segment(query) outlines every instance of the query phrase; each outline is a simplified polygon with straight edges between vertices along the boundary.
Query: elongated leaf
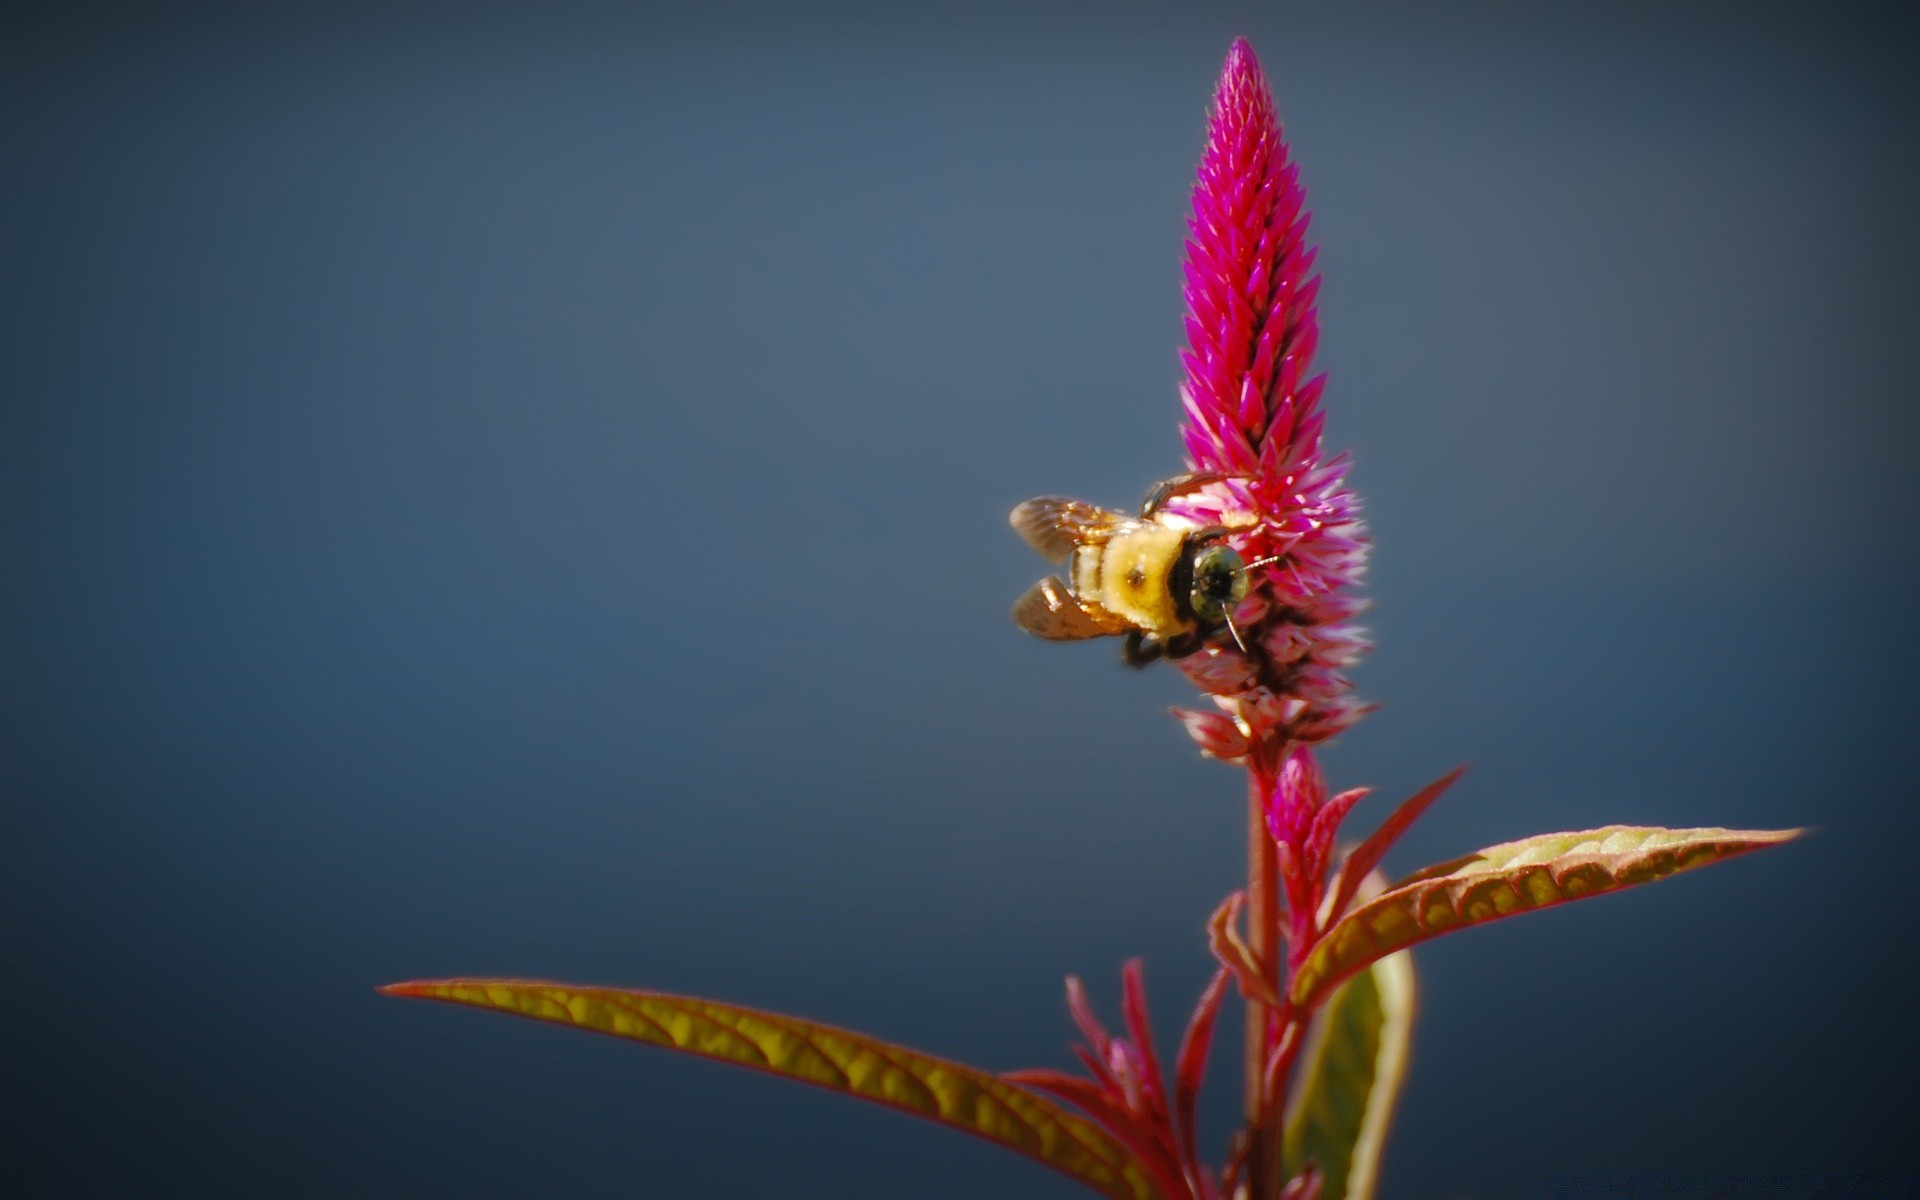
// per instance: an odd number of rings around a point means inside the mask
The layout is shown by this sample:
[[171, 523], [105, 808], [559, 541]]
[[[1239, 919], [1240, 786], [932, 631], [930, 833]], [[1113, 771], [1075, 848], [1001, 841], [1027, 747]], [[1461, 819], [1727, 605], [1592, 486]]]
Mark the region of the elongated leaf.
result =
[[1197, 1112], [1199, 1094], [1210, 1050], [1216, 1017], [1229, 980], [1229, 973], [1223, 967], [1215, 973], [1197, 1004], [1183, 1038], [1176, 1062], [1174, 1114], [1182, 1148], [1189, 1161], [1198, 1161]]
[[1385, 854], [1444, 792], [1466, 772], [1464, 765], [1422, 789], [1400, 805], [1372, 834], [1350, 852], [1335, 872], [1320, 918], [1323, 924], [1335, 914], [1342, 912], [1360, 891], [1362, 882], [1379, 864]]
[[671, 994], [504, 979], [451, 979], [393, 984], [379, 989], [390, 995], [446, 1001], [565, 1025], [749, 1067], [870, 1101], [967, 1132], [1032, 1158], [1115, 1200], [1162, 1200], [1163, 1193], [1137, 1159], [1099, 1128], [1038, 1095], [979, 1070], [895, 1046], [864, 1035], [772, 1013]]
[[1792, 839], [1802, 831], [1733, 831], [1715, 828], [1677, 830], [1611, 826], [1595, 830], [1543, 835], [1499, 845], [1415, 873], [1337, 921], [1294, 975], [1288, 992], [1296, 1005], [1310, 1007], [1348, 976], [1390, 952], [1459, 929], [1582, 898], [1635, 886]]
[[1342, 984], [1319, 1014], [1302, 1059], [1283, 1137], [1283, 1156], [1288, 1176], [1296, 1176], [1311, 1162], [1321, 1170], [1320, 1200], [1370, 1200], [1374, 1192], [1387, 1134], [1407, 1071], [1416, 1006], [1416, 988], [1410, 952], [1401, 951], [1380, 959]]

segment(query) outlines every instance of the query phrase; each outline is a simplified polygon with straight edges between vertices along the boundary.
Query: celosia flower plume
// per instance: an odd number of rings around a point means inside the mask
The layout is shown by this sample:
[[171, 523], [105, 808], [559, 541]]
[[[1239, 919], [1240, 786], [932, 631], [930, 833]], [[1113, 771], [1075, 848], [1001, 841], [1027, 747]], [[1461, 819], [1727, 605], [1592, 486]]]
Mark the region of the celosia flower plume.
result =
[[1321, 741], [1347, 728], [1364, 713], [1344, 672], [1369, 646], [1350, 622], [1365, 604], [1347, 591], [1363, 573], [1368, 542], [1355, 495], [1344, 486], [1346, 455], [1323, 456], [1320, 399], [1326, 377], [1308, 374], [1317, 341], [1315, 250], [1305, 242], [1309, 220], [1297, 166], [1291, 162], [1268, 87], [1250, 45], [1239, 39], [1230, 51], [1213, 100], [1206, 145], [1193, 193], [1185, 262], [1184, 445], [1191, 470], [1219, 478], [1168, 503], [1167, 511], [1200, 524], [1235, 528], [1234, 545], [1255, 568], [1254, 588], [1235, 616], [1245, 648], [1216, 644], [1178, 663], [1195, 684], [1214, 697], [1224, 713], [1181, 713], [1203, 751], [1234, 761], [1254, 753], [1269, 775], [1286, 743]]

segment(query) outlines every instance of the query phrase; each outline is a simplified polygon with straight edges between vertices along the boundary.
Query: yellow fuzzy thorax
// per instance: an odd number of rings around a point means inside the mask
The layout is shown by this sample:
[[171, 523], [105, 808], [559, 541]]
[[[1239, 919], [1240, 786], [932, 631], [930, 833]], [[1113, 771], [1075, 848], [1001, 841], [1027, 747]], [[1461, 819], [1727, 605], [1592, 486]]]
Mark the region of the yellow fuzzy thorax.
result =
[[1123, 618], [1150, 635], [1165, 639], [1189, 630], [1193, 625], [1177, 608], [1170, 582], [1187, 537], [1185, 531], [1158, 524], [1141, 524], [1102, 543], [1075, 547], [1071, 567], [1073, 593]]

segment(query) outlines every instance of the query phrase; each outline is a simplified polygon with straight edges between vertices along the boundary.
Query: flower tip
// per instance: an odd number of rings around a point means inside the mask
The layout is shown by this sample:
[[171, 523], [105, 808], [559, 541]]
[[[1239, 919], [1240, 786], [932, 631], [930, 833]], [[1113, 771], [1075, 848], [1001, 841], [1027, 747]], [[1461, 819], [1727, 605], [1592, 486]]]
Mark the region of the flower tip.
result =
[[1253, 88], [1264, 90], [1265, 84], [1263, 72], [1258, 59], [1248, 39], [1237, 36], [1229, 48], [1223, 69], [1220, 89], [1222, 93]]

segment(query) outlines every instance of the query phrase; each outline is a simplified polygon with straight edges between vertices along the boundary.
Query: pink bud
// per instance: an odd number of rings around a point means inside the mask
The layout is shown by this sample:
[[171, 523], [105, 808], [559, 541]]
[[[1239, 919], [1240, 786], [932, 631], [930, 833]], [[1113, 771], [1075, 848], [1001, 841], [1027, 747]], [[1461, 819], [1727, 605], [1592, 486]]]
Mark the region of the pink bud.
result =
[[1205, 755], [1228, 762], [1237, 762], [1245, 757], [1248, 747], [1246, 735], [1232, 718], [1222, 713], [1174, 708], [1171, 712], [1181, 721], [1189, 735]]

